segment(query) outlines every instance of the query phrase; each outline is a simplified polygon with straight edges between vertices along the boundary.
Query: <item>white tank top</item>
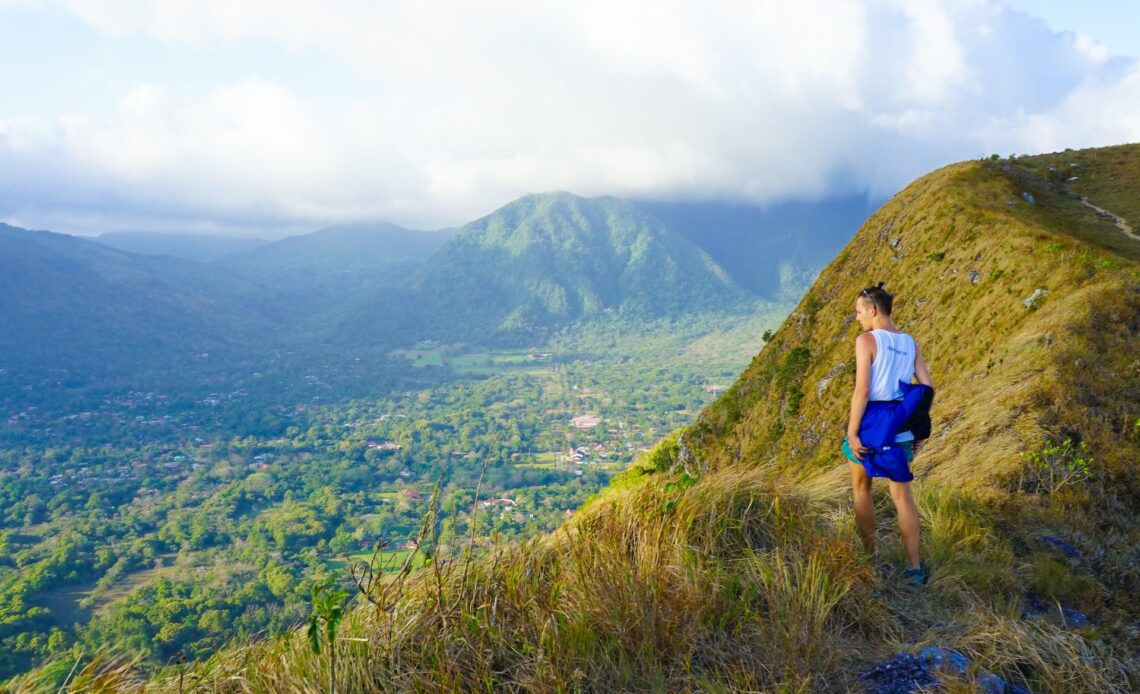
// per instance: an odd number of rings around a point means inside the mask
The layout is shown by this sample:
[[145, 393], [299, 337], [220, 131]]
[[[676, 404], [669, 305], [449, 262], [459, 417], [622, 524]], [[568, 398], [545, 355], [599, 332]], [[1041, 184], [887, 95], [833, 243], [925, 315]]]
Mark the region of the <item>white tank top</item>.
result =
[[[916, 348], [913, 337], [905, 333], [894, 333], [881, 329], [871, 331], [876, 343], [876, 354], [871, 365], [870, 400], [900, 400], [902, 396], [899, 381], [910, 383], [914, 377]], [[912, 440], [914, 435], [909, 432], [902, 432], [896, 437], [896, 441]]]
[[910, 383], [915, 375], [915, 342], [908, 333], [893, 333], [886, 330], [876, 329], [871, 331], [876, 343], [876, 354], [871, 365], [870, 377], [870, 400], [900, 400], [902, 396], [899, 381]]

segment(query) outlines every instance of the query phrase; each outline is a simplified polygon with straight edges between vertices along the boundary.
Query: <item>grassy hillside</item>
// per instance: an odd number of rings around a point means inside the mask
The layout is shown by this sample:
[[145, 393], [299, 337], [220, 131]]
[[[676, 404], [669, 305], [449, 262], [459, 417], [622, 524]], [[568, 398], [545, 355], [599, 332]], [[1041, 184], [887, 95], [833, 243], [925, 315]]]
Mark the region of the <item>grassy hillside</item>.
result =
[[781, 330], [730, 391], [703, 414], [690, 435], [701, 459], [712, 468], [740, 462], [771, 466], [803, 479], [833, 468], [835, 442], [843, 436], [853, 368], [853, 341], [859, 330], [851, 309], [860, 289], [882, 279], [896, 296], [896, 323], [916, 337], [932, 367], [938, 391], [936, 433], [918, 465], [931, 481], [990, 485], [1017, 461], [1017, 454], [1050, 437], [1081, 438], [1103, 450], [1104, 462], [1117, 468], [1129, 461], [1126, 450], [1113, 443], [1132, 432], [1138, 393], [1125, 387], [1135, 375], [1135, 318], [1139, 301], [1135, 259], [1140, 259], [1140, 237], [1130, 238], [1049, 179], [1049, 168], [1091, 172], [1083, 184], [1096, 200], [1095, 177], [1115, 182], [1129, 177], [1134, 196], [1118, 196], [1103, 204], [1125, 218], [1140, 218], [1140, 148], [1132, 146], [1003, 162], [967, 163], [949, 167], [917, 181], [880, 209], [822, 275]]
[[[426, 519], [422, 546], [438, 549], [425, 571], [375, 584], [342, 624], [335, 659], [311, 651], [302, 634], [225, 651], [185, 674], [188, 691], [322, 691], [331, 673], [339, 690], [702, 691], [843, 691], [863, 688], [858, 676], [884, 657], [932, 645], [956, 649], [974, 661], [962, 680], [946, 677], [951, 691], [971, 691], [983, 668], [1034, 692], [1127, 691], [1139, 688], [1140, 528], [1137, 523], [1140, 447], [1140, 242], [1121, 229], [1140, 220], [1140, 145], [1003, 161], [968, 162], [941, 169], [915, 182], [878, 211], [820, 277], [795, 311], [734, 385], [691, 426], [668, 437], [553, 536], [472, 559], [455, 536]], [[905, 586], [896, 573], [902, 556], [885, 487], [876, 487], [880, 555], [864, 557], [854, 531], [846, 464], [839, 454], [852, 382], [853, 302], [861, 287], [882, 280], [896, 295], [895, 322], [915, 335], [928, 358], [937, 388], [933, 438], [915, 462], [923, 544], [933, 580], [921, 590]], [[169, 690], [179, 677], [173, 668], [147, 683], [124, 662], [100, 657], [79, 663], [71, 683], [91, 688]], [[30, 676], [15, 686], [32, 689], [73, 665], [61, 662], [55, 672]]]

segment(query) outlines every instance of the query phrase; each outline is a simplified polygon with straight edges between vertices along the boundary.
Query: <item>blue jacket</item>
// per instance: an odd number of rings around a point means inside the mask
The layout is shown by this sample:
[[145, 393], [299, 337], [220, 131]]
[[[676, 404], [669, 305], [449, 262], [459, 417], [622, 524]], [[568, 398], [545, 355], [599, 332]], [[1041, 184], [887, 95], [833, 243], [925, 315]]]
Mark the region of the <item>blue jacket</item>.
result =
[[869, 401], [858, 431], [861, 442], [869, 450], [863, 463], [870, 477], [884, 477], [897, 482], [908, 482], [913, 480], [904, 449], [895, 443], [895, 438], [919, 408], [932, 399], [933, 391], [929, 386], [899, 382], [904, 397], [899, 401]]

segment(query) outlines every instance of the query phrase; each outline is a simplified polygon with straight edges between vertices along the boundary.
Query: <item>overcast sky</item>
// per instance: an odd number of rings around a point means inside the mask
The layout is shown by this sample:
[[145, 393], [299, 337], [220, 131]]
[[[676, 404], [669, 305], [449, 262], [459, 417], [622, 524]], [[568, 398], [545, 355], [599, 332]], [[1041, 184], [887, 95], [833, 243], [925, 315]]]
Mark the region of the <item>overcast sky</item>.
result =
[[206, 231], [274, 237], [340, 222], [381, 219], [420, 229], [462, 224], [526, 193], [565, 189], [579, 194], [766, 202], [862, 192], [885, 197], [940, 164], [991, 154], [1030, 153], [1140, 141], [1140, 3], [976, 0], [741, 2], [499, 1], [84, 0], [45, 2], [0, 0], [0, 221], [85, 235], [120, 229]]

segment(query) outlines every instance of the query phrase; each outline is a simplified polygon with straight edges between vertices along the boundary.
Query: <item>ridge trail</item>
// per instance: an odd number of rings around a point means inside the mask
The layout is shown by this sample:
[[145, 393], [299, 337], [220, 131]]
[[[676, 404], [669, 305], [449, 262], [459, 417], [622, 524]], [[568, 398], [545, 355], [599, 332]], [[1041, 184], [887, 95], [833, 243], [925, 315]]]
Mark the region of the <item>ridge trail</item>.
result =
[[1106, 216], [1112, 219], [1117, 228], [1128, 237], [1136, 240], [1140, 240], [1140, 236], [1133, 229], [1126, 219], [1100, 207], [1090, 202], [1083, 194], [1079, 199], [1082, 204], [1093, 210], [1101, 216]]

